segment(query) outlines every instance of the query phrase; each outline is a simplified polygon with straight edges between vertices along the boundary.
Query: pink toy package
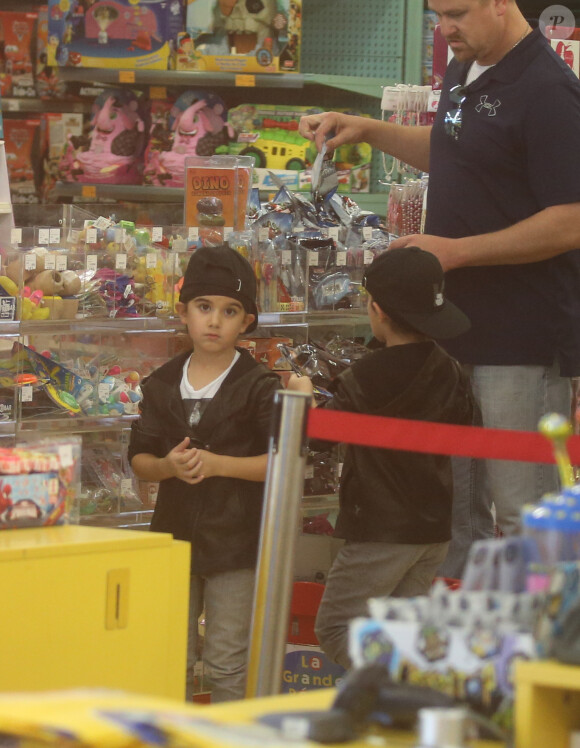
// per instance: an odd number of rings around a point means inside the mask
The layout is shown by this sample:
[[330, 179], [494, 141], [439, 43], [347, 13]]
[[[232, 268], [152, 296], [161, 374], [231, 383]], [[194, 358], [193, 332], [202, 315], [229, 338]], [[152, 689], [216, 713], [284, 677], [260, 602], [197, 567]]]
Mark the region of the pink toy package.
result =
[[145, 156], [144, 182], [150, 184], [183, 188], [185, 176], [185, 158], [189, 156], [211, 156], [222, 146], [226, 146], [234, 132], [227, 124], [227, 111], [225, 103], [218, 95], [193, 89], [182, 94], [167, 113], [159, 109], [151, 127], [150, 139]]
[[142, 177], [142, 159], [145, 147], [146, 135], [146, 118], [142, 110], [141, 102], [133, 92], [121, 89], [107, 89], [94, 101], [90, 133], [86, 136], [77, 137], [73, 136], [69, 137], [66, 149], [60, 164], [60, 171], [65, 181], [105, 184], [140, 184]]

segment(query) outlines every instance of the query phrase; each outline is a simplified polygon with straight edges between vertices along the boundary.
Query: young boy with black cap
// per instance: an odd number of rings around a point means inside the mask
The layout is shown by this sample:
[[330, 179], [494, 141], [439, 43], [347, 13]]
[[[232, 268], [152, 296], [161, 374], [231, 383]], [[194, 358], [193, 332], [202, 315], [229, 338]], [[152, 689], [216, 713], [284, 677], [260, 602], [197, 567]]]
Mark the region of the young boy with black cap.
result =
[[[347, 541], [334, 559], [314, 628], [323, 650], [334, 660], [348, 669], [348, 622], [355, 617], [367, 615], [367, 598], [387, 595], [410, 597], [426, 593], [446, 555], [451, 536], [452, 488], [451, 460], [444, 456], [347, 445], [340, 482], [340, 508], [334, 535]], [[443, 296], [444, 274], [437, 257], [416, 247], [387, 250], [376, 257], [366, 271], [363, 283], [368, 293], [367, 307], [372, 333], [382, 346], [362, 357], [334, 381], [334, 398], [325, 406], [337, 410], [408, 419], [471, 425], [475, 406], [470, 386], [458, 363], [432, 339], [458, 336], [471, 326], [466, 316]], [[313, 388], [308, 377], [291, 377], [289, 388], [311, 393]]]
[[133, 424], [129, 452], [132, 469], [140, 479], [160, 482], [151, 530], [172, 533], [175, 538], [192, 542], [192, 572], [190, 594], [190, 627], [188, 649], [187, 699], [192, 699], [198, 619], [205, 607], [204, 671], [212, 686], [212, 702], [244, 697], [247, 655], [261, 518], [263, 487], [267, 464], [267, 447], [274, 391], [281, 387], [279, 377], [235, 345], [240, 334], [254, 330], [257, 324], [256, 281], [250, 263], [228, 246], [201, 248], [193, 253], [186, 270], [177, 309], [193, 343], [193, 351], [176, 356], [144, 380], [141, 417]]

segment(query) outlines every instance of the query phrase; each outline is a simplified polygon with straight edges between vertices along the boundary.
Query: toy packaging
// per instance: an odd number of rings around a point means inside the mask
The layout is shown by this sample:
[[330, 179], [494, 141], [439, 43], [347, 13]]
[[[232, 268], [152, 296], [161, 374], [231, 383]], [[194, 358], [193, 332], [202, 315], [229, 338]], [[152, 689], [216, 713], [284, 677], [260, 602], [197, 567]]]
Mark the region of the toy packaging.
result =
[[[284, 105], [254, 104], [247, 103], [231, 108], [228, 112], [228, 122], [233, 131], [233, 140], [228, 146], [220, 148], [218, 152], [226, 152], [242, 155], [250, 155], [254, 158], [256, 180], [254, 185], [262, 189], [275, 189], [276, 183], [270, 171], [290, 189], [308, 191], [311, 187], [312, 168], [318, 151], [313, 143], [300, 135], [298, 131], [298, 123], [301, 116], [325, 111], [321, 108]], [[370, 171], [372, 152], [371, 145], [360, 143], [356, 145], [345, 145], [338, 148], [335, 155], [339, 192], [368, 192], [370, 188]]]
[[75, 182], [87, 182], [103, 184], [141, 184], [142, 161], [146, 140], [146, 128], [145, 115], [141, 102], [133, 92], [127, 89], [108, 89], [94, 101], [92, 112], [90, 134], [86, 137], [80, 137], [70, 134], [67, 147], [60, 164], [60, 171], [64, 181]]
[[74, 514], [74, 499], [77, 491], [80, 472], [80, 437], [53, 438], [50, 443], [44, 440], [11, 448], [0, 448], [0, 529], [10, 529], [53, 525], [68, 522]]
[[217, 95], [204, 91], [193, 90], [182, 93], [171, 107], [162, 101], [155, 102], [154, 113], [150, 130], [150, 136], [145, 155], [144, 183], [149, 184], [174, 187], [184, 187], [185, 159], [189, 156], [212, 156], [218, 147], [228, 143], [229, 139], [227, 120], [227, 112], [225, 102]]
[[45, 99], [56, 98], [63, 98], [69, 93], [72, 85], [59, 79], [52, 66], [48, 65], [48, 6], [44, 5], [38, 9], [37, 41], [36, 58], [35, 82], [37, 95], [41, 98]]
[[78, 113], [48, 113], [44, 115], [46, 126], [45, 131], [46, 141], [43, 164], [44, 171], [41, 189], [43, 202], [50, 202], [50, 193], [59, 177], [59, 165], [68, 143], [69, 138], [79, 139], [83, 134], [83, 115]]
[[47, 65], [128, 69], [167, 69], [173, 66], [173, 56], [176, 36], [183, 28], [184, 0], [49, 0], [49, 16], [47, 58]]
[[4, 124], [4, 134], [7, 166], [12, 200], [13, 203], [37, 203], [39, 199], [39, 187], [41, 179], [41, 150], [42, 136], [40, 119], [32, 118], [28, 119], [5, 119]]
[[33, 74], [36, 55], [36, 43], [37, 13], [0, 11], [0, 36], [4, 42], [3, 55], [0, 51], [0, 81], [1, 91], [4, 96], [23, 97], [34, 97], [36, 93]]
[[217, 71], [239, 73], [264, 73], [295, 72], [299, 70], [301, 31], [302, 0], [188, 0], [185, 32], [179, 35], [176, 59], [177, 70]]
[[244, 228], [250, 191], [252, 164], [248, 157], [221, 156], [195, 156], [186, 157], [185, 210], [185, 221], [187, 226], [198, 228], [199, 238], [204, 246], [215, 246], [223, 242], [229, 232], [238, 231]]

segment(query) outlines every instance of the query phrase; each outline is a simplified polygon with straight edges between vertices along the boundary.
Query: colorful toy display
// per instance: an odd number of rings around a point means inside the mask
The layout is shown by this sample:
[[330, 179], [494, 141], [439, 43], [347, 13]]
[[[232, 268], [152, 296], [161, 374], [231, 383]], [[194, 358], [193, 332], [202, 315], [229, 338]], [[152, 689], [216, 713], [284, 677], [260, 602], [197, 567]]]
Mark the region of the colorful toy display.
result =
[[77, 490], [80, 470], [80, 437], [68, 437], [64, 439], [54, 438], [50, 443], [43, 441], [14, 447], [0, 449], [0, 530], [61, 524], [69, 521], [73, 500]]
[[185, 32], [179, 35], [177, 53], [177, 69], [190, 70], [215, 70], [227, 72], [294, 72], [299, 71], [302, 5], [301, 0], [188, 0]]
[[174, 43], [177, 35], [183, 28], [184, 0], [49, 0], [49, 37], [47, 51], [47, 65], [129, 69], [167, 69], [173, 65]]
[[30, 12], [0, 11], [0, 37], [3, 41], [3, 45], [0, 49], [0, 92], [3, 96], [24, 97], [32, 97], [36, 95], [33, 73], [35, 57], [35, 47], [37, 23], [37, 13]]
[[[262, 189], [275, 188], [277, 177], [291, 190], [311, 190], [312, 169], [318, 151], [313, 143], [297, 133], [300, 116], [325, 111], [317, 107], [246, 103], [230, 108], [228, 112], [228, 122], [233, 131], [232, 142], [218, 151], [239, 155], [249, 155], [254, 158], [256, 178], [255, 185]], [[334, 157], [337, 172], [338, 188], [339, 192], [368, 192], [370, 183], [370, 166], [372, 150], [369, 144], [362, 143], [355, 145], [345, 145], [338, 148]]]
[[183, 187], [185, 175], [185, 158], [192, 155], [209, 156], [215, 153], [216, 149], [228, 142], [232, 131], [227, 124], [227, 112], [225, 102], [217, 95], [203, 91], [192, 90], [182, 94], [168, 112], [161, 107], [155, 109], [156, 119], [151, 126], [150, 138], [145, 155], [144, 182], [150, 184], [178, 187]]
[[125, 89], [112, 89], [106, 91], [95, 100], [91, 120], [91, 130], [88, 137], [70, 137], [60, 165], [60, 171], [65, 181], [88, 182], [104, 184], [139, 184], [141, 180], [142, 159], [146, 142], [145, 124], [141, 110], [140, 102], [134, 93]]

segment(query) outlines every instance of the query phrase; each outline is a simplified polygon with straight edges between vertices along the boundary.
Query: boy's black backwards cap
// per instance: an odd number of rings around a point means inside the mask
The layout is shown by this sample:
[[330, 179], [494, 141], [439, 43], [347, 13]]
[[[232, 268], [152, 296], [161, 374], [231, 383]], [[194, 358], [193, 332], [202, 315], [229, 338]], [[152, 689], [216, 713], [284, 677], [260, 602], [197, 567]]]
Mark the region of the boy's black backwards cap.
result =
[[256, 304], [257, 287], [256, 280], [252, 267], [240, 254], [226, 245], [213, 247], [204, 247], [195, 251], [190, 259], [184, 277], [184, 281], [180, 292], [179, 301], [185, 304], [196, 297], [214, 295], [230, 297], [239, 301], [246, 312], [255, 315], [255, 319], [245, 332], [252, 332], [258, 325], [258, 312]]
[[403, 322], [429, 337], [442, 339], [454, 337], [467, 331], [471, 325], [467, 316], [458, 308], [444, 297], [444, 273], [438, 258], [433, 254], [416, 247], [408, 247], [387, 250], [378, 255], [368, 267], [363, 280], [363, 284], [379, 307], [396, 322]]

